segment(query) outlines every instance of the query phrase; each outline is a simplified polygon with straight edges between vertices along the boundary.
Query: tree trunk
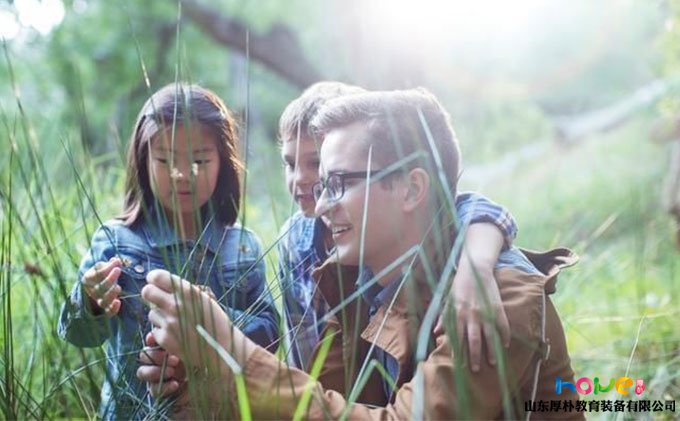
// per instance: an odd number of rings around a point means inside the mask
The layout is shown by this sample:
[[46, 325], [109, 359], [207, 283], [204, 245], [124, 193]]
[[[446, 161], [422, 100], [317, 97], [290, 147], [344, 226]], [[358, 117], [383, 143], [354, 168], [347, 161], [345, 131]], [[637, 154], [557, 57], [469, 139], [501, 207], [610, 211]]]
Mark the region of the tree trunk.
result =
[[180, 0], [183, 14], [191, 20], [205, 33], [220, 44], [240, 51], [245, 55], [247, 50], [251, 58], [267, 67], [292, 84], [300, 88], [304, 88], [322, 79], [322, 77], [307, 59], [294, 33], [288, 28], [282, 25], [275, 25], [264, 35], [251, 32], [243, 23], [223, 15], [217, 10], [193, 0]]

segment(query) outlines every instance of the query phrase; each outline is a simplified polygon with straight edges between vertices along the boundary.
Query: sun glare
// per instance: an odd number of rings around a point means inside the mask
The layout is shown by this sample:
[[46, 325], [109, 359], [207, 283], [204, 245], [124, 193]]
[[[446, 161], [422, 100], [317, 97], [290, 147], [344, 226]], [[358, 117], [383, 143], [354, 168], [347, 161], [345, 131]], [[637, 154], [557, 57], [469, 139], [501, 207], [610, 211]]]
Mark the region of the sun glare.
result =
[[529, 22], [542, 6], [542, 0], [429, 0], [370, 0], [365, 3], [366, 17], [373, 26], [397, 38], [409, 37], [413, 42], [432, 44], [459, 42], [465, 42], [489, 36], [500, 37], [516, 37], [521, 36]]
[[0, 9], [0, 37], [9, 40], [17, 37], [22, 27], [27, 28], [33, 28], [41, 34], [46, 36], [54, 28], [62, 22], [65, 12], [64, 6], [61, 0], [15, 0], [13, 5], [15, 9], [14, 12], [4, 9]]
[[4, 39], [6, 40], [13, 39], [18, 34], [19, 30], [19, 25], [15, 17], [11, 12], [4, 10], [0, 10], [0, 39]]

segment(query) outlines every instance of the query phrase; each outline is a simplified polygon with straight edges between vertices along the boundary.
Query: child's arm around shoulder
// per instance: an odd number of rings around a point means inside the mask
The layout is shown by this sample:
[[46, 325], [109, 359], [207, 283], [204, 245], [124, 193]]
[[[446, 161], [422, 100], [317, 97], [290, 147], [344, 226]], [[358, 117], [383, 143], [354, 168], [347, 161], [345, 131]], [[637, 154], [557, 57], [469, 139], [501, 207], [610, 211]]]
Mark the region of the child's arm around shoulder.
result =
[[[451, 300], [455, 314], [456, 330], [461, 343], [466, 340], [470, 359], [470, 365], [473, 371], [477, 371], [480, 364], [483, 340], [486, 342], [487, 357], [490, 363], [495, 363], [494, 337], [498, 328], [500, 343], [507, 347], [510, 339], [510, 327], [501, 301], [500, 294], [494, 275], [494, 269], [500, 252], [511, 246], [518, 229], [514, 219], [507, 209], [476, 193], [462, 193], [457, 196], [456, 208], [459, 219], [459, 227], [464, 233], [464, 244], [451, 289]], [[443, 331], [443, 321], [440, 317], [434, 332]]]
[[108, 319], [118, 313], [121, 304], [118, 296], [122, 288], [116, 283], [121, 273], [122, 261], [116, 256], [115, 243], [117, 223], [105, 223], [94, 232], [90, 248], [81, 261], [76, 281], [68, 297], [62, 306], [58, 326], [58, 332], [60, 337], [73, 344], [80, 347], [95, 347], [101, 345], [110, 335], [110, 329]]

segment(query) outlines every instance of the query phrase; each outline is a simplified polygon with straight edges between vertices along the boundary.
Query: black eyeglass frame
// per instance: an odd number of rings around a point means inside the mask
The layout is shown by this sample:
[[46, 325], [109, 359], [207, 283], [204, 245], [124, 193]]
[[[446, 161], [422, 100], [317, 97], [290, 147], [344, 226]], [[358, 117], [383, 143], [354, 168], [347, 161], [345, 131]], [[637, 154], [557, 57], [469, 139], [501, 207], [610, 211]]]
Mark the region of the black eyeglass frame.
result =
[[396, 168], [387, 169], [383, 168], [381, 169], [368, 171], [346, 172], [330, 173], [326, 179], [321, 178], [321, 179], [312, 185], [312, 192], [315, 199], [317, 202], [323, 193], [323, 192], [328, 190], [329, 180], [333, 177], [339, 178], [340, 182], [340, 193], [335, 197], [329, 197], [326, 199], [330, 202], [337, 202], [344, 196], [346, 189], [346, 180], [351, 179], [361, 179], [375, 181], [382, 179], [398, 171], [403, 171], [403, 168], [396, 167]]

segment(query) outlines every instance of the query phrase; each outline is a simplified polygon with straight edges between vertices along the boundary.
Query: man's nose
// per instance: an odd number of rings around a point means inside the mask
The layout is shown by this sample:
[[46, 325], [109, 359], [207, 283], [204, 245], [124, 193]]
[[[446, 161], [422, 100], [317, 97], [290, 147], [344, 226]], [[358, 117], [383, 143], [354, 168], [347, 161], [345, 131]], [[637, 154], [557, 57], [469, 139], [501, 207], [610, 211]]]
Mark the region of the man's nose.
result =
[[318, 218], [328, 213], [332, 210], [336, 203], [335, 201], [329, 201], [326, 189], [324, 188], [321, 193], [321, 194], [316, 200], [315, 213]]

